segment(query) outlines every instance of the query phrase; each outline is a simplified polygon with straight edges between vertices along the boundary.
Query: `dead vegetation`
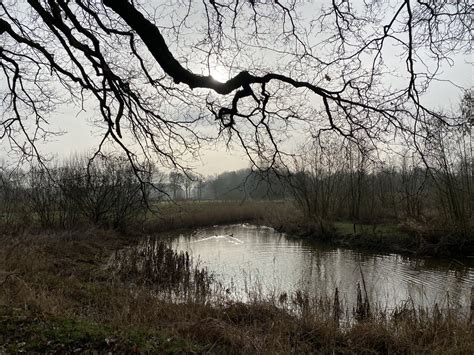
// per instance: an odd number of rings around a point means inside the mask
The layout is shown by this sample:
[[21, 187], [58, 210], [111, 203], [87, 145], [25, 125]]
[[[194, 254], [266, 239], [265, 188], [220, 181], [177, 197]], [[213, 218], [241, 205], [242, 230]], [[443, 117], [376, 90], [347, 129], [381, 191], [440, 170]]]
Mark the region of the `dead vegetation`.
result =
[[287, 204], [286, 202], [252, 201], [190, 201], [175, 204], [166, 202], [156, 205], [156, 207], [160, 215], [147, 219], [143, 226], [143, 230], [148, 233], [153, 233], [170, 231], [180, 229], [186, 229], [204, 227], [215, 225], [245, 222], [260, 222], [266, 219], [269, 214], [269, 211], [282, 208]]
[[[348, 310], [336, 294], [315, 299], [302, 292], [274, 297], [256, 297], [246, 304], [227, 300], [221, 295], [209, 303], [214, 288], [199, 289], [191, 287], [199, 270], [186, 255], [170, 251], [158, 240], [149, 240], [138, 243], [110, 232], [92, 230], [82, 233], [67, 233], [47, 235], [29, 235], [2, 238], [0, 252], [0, 337], [1, 351], [155, 351], [178, 352], [253, 353], [414, 353], [470, 353], [474, 347], [474, 328], [468, 316], [455, 309], [419, 309], [407, 303], [390, 312], [368, 307], [362, 284], [359, 296], [361, 300], [356, 310]], [[207, 292], [208, 297], [189, 297], [179, 300], [160, 296], [157, 290], [182, 290], [188, 281], [188, 294]], [[118, 256], [123, 266], [109, 261], [115, 250], [132, 250], [133, 262]]]
[[195, 264], [187, 252], [178, 252], [172, 249], [164, 242], [155, 238], [147, 238], [142, 240], [135, 246], [115, 252], [107, 267], [115, 278], [125, 282], [129, 282], [150, 287], [160, 294], [167, 294], [175, 298], [183, 298], [189, 301], [189, 297], [205, 298], [210, 291], [210, 286], [212, 279], [206, 268], [202, 268]]

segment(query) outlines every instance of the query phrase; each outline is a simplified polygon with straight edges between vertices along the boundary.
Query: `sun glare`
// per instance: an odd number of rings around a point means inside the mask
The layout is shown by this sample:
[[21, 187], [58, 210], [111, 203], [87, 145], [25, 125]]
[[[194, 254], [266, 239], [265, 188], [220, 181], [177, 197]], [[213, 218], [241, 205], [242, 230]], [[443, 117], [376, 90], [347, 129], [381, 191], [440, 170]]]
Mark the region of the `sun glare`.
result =
[[217, 65], [213, 67], [212, 70], [210, 74], [214, 79], [218, 81], [223, 82], [227, 81], [229, 78], [228, 71], [225, 67], [218, 65]]

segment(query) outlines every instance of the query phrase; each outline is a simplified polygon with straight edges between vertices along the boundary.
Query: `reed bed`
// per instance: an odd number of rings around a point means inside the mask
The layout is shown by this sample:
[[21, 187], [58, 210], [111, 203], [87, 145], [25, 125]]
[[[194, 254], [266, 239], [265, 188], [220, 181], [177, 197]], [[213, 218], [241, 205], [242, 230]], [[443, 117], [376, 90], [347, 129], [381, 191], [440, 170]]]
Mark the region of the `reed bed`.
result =
[[159, 204], [155, 207], [159, 212], [159, 216], [152, 216], [146, 220], [143, 226], [143, 231], [149, 234], [171, 231], [179, 229], [184, 229], [206, 227], [214, 225], [239, 223], [244, 222], [260, 222], [266, 218], [271, 210], [278, 210], [284, 208], [288, 203], [284, 201], [199, 201], [193, 201], [189, 202], [182, 202], [178, 204], [166, 203]]
[[155, 238], [148, 237], [139, 242], [138, 245], [115, 252], [109, 264], [108, 268], [113, 274], [116, 277], [122, 281], [131, 282], [153, 288], [157, 293], [164, 294], [172, 294], [175, 298], [186, 299], [191, 296], [199, 299], [205, 297], [209, 294], [212, 278], [206, 267], [201, 267], [193, 261], [188, 252], [179, 252], [172, 249], [164, 242]]

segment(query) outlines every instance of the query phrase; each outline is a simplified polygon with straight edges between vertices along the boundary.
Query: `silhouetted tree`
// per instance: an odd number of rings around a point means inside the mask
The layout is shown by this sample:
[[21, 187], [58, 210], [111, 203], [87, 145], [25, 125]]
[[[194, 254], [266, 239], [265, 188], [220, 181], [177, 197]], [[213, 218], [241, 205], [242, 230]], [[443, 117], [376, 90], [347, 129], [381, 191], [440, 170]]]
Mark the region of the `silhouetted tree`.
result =
[[[162, 3], [154, 9], [148, 3], [128, 0], [29, 0], [25, 2], [6, 0], [0, 3], [0, 67], [2, 71], [0, 137], [13, 149], [26, 156], [41, 156], [35, 143], [49, 135], [48, 117], [60, 104], [71, 104], [78, 108], [96, 107], [102, 121], [104, 142], [110, 140], [123, 149], [136, 172], [140, 171], [139, 157], [157, 160], [163, 165], [185, 169], [180, 158], [183, 153], [196, 153], [203, 139], [215, 137], [206, 127], [210, 121], [218, 127], [219, 137], [226, 135], [242, 145], [255, 166], [273, 168], [283, 157], [280, 142], [296, 127], [316, 137], [331, 130], [350, 140], [382, 141], [388, 136], [404, 134], [415, 139], [424, 138], [427, 126], [453, 124], [455, 116], [436, 112], [421, 101], [431, 82], [438, 79], [444, 62], [451, 63], [455, 54], [471, 52], [471, 27], [472, 7], [468, 0], [452, 1], [379, 0], [357, 1], [332, 1], [319, 10], [302, 1], [179, 1]], [[227, 71], [228, 79], [217, 80], [216, 70]], [[385, 59], [390, 56], [396, 58], [396, 65]]]

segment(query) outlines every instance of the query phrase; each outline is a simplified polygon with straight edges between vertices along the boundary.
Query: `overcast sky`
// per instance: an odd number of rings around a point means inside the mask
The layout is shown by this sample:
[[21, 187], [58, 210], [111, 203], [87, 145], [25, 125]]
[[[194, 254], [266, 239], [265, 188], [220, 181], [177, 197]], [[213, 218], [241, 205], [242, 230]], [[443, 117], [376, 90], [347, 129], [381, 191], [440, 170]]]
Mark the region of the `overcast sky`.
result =
[[[51, 138], [46, 142], [38, 144], [43, 152], [62, 158], [67, 157], [74, 153], [81, 152], [86, 152], [96, 148], [103, 133], [103, 129], [92, 122], [94, 118], [94, 110], [91, 106], [82, 112], [78, 107], [68, 106], [62, 106], [53, 114], [49, 118], [50, 126], [56, 131], [64, 131], [63, 135]], [[189, 157], [187, 161], [189, 166], [193, 167], [197, 172], [207, 176], [225, 171], [244, 168], [249, 166], [249, 162], [239, 145], [234, 143], [228, 148], [222, 141], [202, 147], [200, 158]], [[442, 82], [434, 82], [424, 98], [424, 102], [430, 106], [437, 109], [458, 107], [461, 91], [453, 85]], [[468, 88], [473, 84], [472, 58], [460, 55], [453, 58], [453, 66], [444, 65], [442, 78], [447, 79], [462, 87]], [[317, 14], [322, 3], [318, 1], [302, 2], [300, 10], [305, 14], [306, 21]], [[401, 63], [394, 49], [392, 58], [389, 48], [385, 58], [386, 63], [392, 63], [395, 72], [403, 69], [405, 63]], [[212, 63], [211, 73], [218, 79], [226, 79], [228, 69], [224, 65]], [[277, 59], [274, 54], [265, 52], [251, 54], [259, 58], [261, 63], [271, 65]], [[301, 137], [297, 136], [283, 142], [283, 146], [296, 148], [302, 141]], [[187, 39], [199, 38], [198, 34], [193, 34], [192, 28], [187, 28]], [[205, 67], [201, 67], [197, 64], [191, 64], [196, 71], [207, 74]], [[5, 157], [7, 149], [4, 141], [1, 146], [0, 157]], [[200, 15], [196, 13], [195, 25], [198, 29]], [[184, 47], [180, 47], [181, 55], [186, 52], [191, 53]], [[167, 38], [170, 44], [174, 42], [171, 38]], [[173, 15], [179, 17], [179, 11]]]

